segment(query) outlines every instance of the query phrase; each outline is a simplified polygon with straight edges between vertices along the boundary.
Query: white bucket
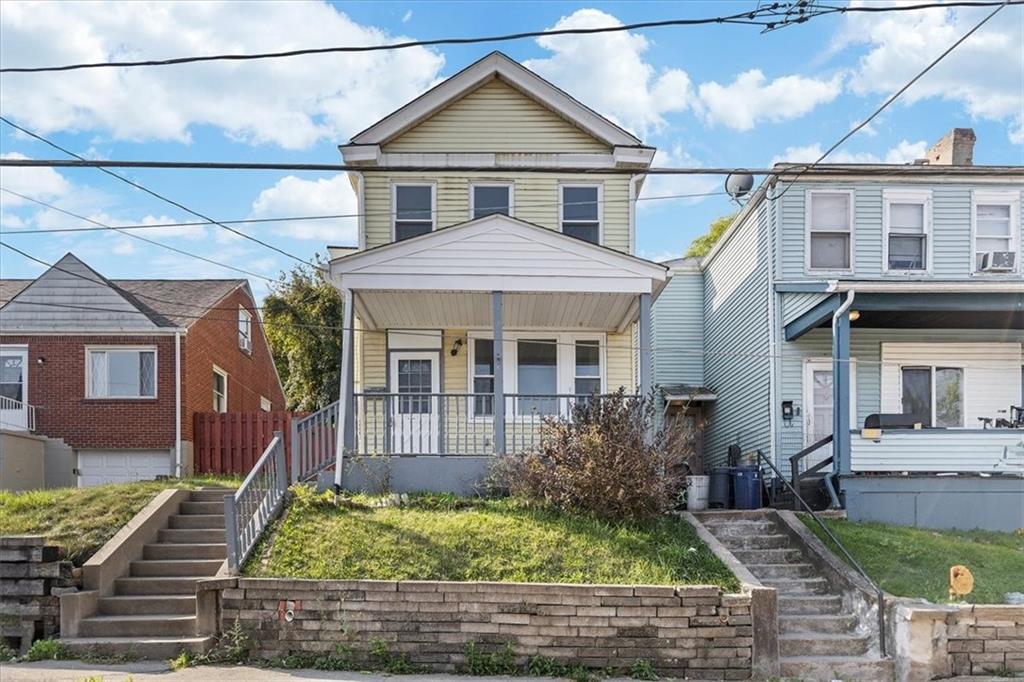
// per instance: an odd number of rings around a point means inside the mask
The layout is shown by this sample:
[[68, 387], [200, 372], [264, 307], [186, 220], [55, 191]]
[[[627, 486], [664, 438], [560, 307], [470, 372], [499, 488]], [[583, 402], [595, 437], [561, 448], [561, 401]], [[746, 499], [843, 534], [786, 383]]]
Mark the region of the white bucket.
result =
[[689, 476], [686, 478], [688, 490], [687, 493], [687, 509], [690, 511], [700, 511], [708, 509], [708, 498], [710, 477], [705, 475], [699, 476]]

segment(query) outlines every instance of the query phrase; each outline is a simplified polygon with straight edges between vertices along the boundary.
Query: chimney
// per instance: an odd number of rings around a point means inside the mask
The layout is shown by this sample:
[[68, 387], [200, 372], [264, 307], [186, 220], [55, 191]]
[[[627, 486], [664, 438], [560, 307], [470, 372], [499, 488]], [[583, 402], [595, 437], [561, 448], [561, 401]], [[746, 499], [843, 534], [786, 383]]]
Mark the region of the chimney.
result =
[[973, 166], [973, 150], [976, 138], [973, 128], [954, 128], [939, 140], [926, 154], [926, 162], [930, 165]]

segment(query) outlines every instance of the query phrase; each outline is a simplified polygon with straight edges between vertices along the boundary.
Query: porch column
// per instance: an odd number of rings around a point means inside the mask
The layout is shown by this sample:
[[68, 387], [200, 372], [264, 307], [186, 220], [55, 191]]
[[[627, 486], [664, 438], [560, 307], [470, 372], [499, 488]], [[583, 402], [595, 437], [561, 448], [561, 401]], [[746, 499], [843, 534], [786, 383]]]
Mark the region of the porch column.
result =
[[641, 395], [646, 397], [650, 394], [652, 386], [652, 380], [651, 363], [652, 359], [651, 336], [651, 296], [648, 292], [639, 295], [638, 361], [639, 381], [639, 390]]
[[341, 290], [343, 305], [342, 354], [340, 372], [340, 382], [336, 445], [335, 487], [339, 490], [342, 484], [344, 459], [345, 450], [353, 451], [355, 446], [354, 364], [354, 313], [353, 294], [351, 289], [344, 288]]
[[506, 454], [505, 433], [505, 398], [503, 380], [503, 292], [495, 290], [492, 294], [493, 357], [494, 373], [493, 435], [494, 453], [499, 456]]
[[851, 380], [850, 375], [850, 319], [848, 310], [843, 310], [836, 318], [833, 328], [832, 350], [833, 358], [833, 441], [834, 471], [844, 474], [851, 472], [850, 452], [851, 448], [850, 421]]

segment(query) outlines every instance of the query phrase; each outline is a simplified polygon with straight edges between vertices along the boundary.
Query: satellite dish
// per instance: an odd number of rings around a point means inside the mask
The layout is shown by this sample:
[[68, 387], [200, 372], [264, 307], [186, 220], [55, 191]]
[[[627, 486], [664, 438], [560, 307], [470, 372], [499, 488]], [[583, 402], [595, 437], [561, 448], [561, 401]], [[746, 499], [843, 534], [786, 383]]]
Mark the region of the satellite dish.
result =
[[725, 191], [736, 201], [750, 192], [753, 186], [754, 180], [753, 175], [746, 173], [732, 173], [727, 176], [725, 183]]

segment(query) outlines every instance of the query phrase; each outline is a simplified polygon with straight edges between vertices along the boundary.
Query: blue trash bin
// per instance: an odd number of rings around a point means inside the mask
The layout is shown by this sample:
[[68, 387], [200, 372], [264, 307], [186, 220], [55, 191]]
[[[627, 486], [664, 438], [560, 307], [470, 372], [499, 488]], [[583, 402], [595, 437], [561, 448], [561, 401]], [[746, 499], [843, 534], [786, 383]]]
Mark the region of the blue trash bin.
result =
[[732, 471], [734, 502], [734, 508], [744, 510], [761, 508], [761, 471], [757, 465], [735, 466]]

